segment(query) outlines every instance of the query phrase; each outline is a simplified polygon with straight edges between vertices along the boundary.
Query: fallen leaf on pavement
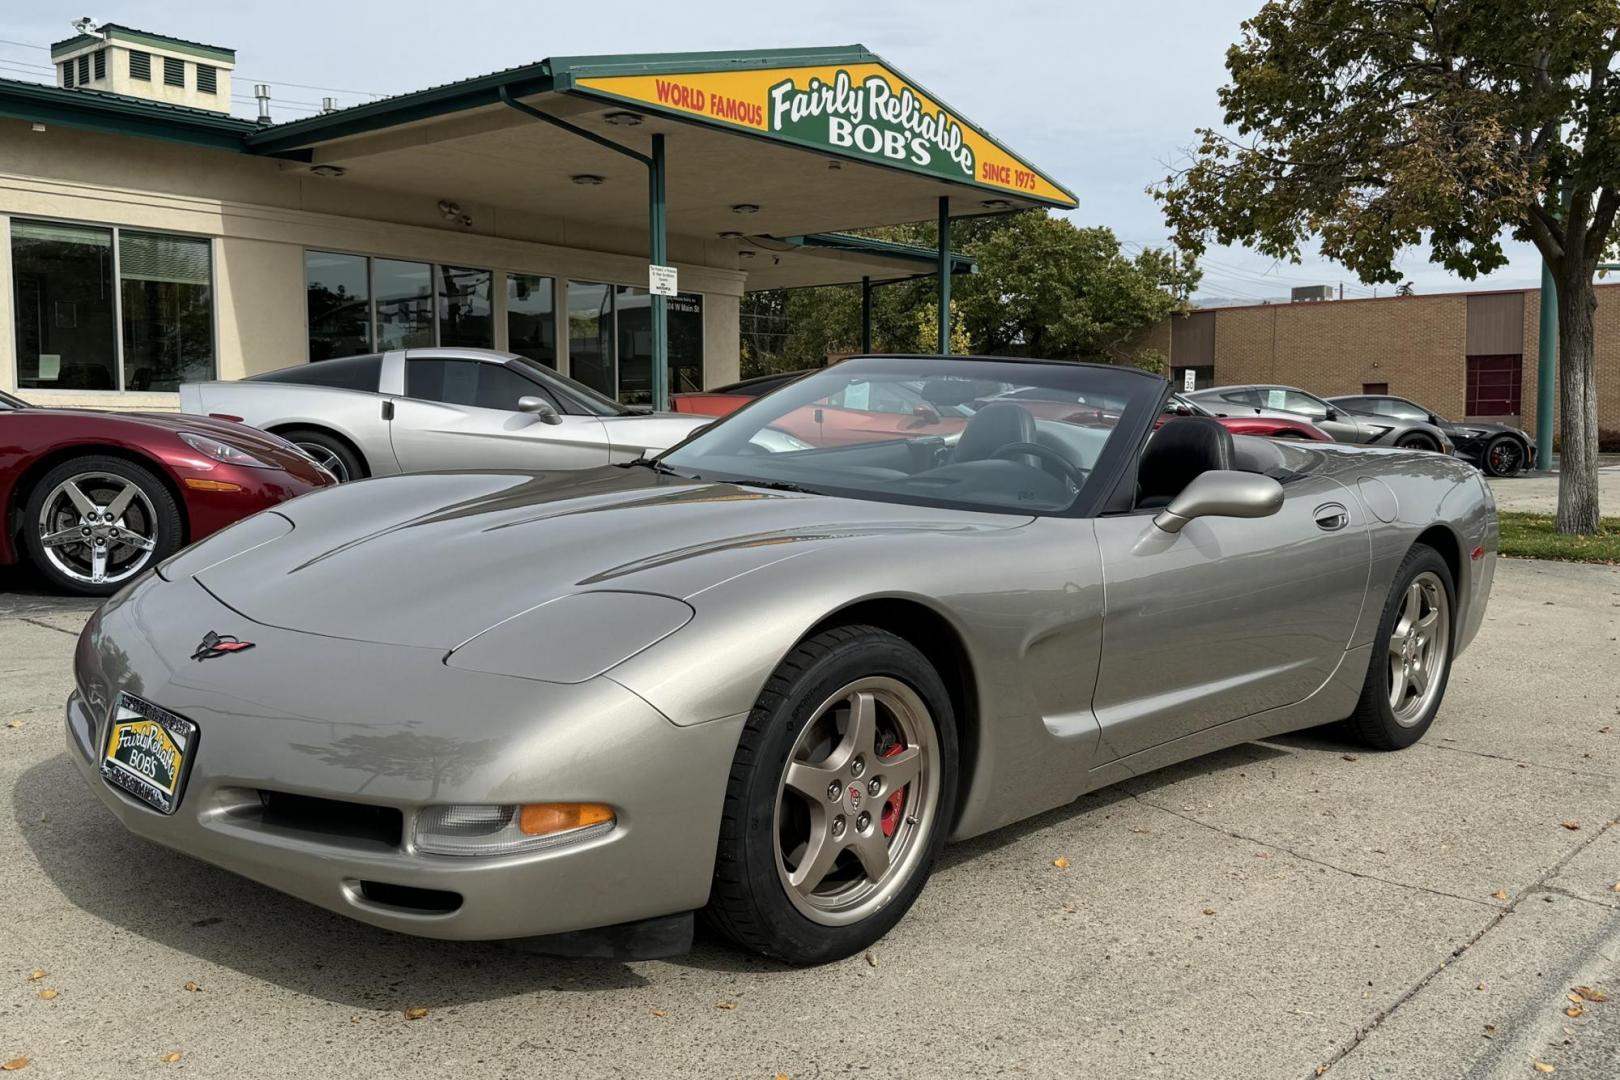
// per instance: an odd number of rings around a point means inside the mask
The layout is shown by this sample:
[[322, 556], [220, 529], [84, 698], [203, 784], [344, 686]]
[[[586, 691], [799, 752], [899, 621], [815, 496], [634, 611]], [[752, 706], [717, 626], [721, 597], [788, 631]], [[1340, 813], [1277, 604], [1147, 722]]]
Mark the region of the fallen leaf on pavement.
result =
[[188, 981], [184, 984], [183, 989], [189, 992], [199, 992], [203, 989], [199, 984], [194, 981]]
[[1327, 1071], [1328, 1065], [1319, 1065], [1315, 1070], [1315, 1075], [1319, 1077], [1324, 1075]]
[[1563, 828], [1573, 831], [1581, 829], [1579, 821], [1573, 820], [1566, 820], [1561, 823]]
[[182, 1056], [177, 1050], [164, 1055], [159, 1059], [163, 1062], [168, 1063], [178, 1062]]
[[878, 960], [875, 954], [871, 951], [868, 951], [864, 954], [864, 958], [869, 967], [876, 968], [878, 965]]
[[1532, 1064], [1535, 1070], [1542, 1073], [1551, 1073], [1555, 1071], [1555, 1066], [1541, 1061], [1537, 1061]]
[[724, 1010], [735, 1010], [737, 1007], [736, 1003], [731, 1001], [721, 1001], [716, 1004], [716, 1008]]
[[0, 1064], [0, 1071], [16, 1071], [25, 1068], [30, 1064], [30, 1060], [26, 1057], [18, 1057]]
[[1484, 1037], [1493, 1039], [1496, 1031], [1496, 1025], [1488, 1023], [1484, 1025]]
[[1607, 734], [1612, 731], [1612, 725], [1605, 724], [1598, 729], [1598, 733]]
[[1203, 908], [1203, 914], [1207, 916], [1211, 916], [1217, 913], [1215, 908], [1209, 907]]
[[[28, 975], [29, 981], [38, 981], [44, 979], [48, 973], [43, 969], [36, 969]], [[1620, 891], [1620, 887], [1617, 887], [1617, 891]]]
[[1359, 755], [1348, 753], [1341, 756], [1343, 761], [1352, 762], [1359, 760]]
[[1620, 882], [1618, 882], [1613, 886], [1612, 891], [1620, 893]]
[[405, 1020], [418, 1020], [429, 1016], [429, 1009], [424, 1007], [408, 1007], [403, 1012]]
[[1571, 1018], [1577, 1018], [1584, 1014], [1584, 1009], [1580, 1006], [1576, 1005], [1572, 1005], [1564, 1010], [1565, 1015]]
[[1566, 995], [1567, 999], [1572, 1002], [1578, 1004], [1582, 1002], [1582, 997], [1577, 993], [1572, 992]]
[[1574, 992], [1587, 1001], [1597, 1003], [1609, 1001], [1609, 995], [1600, 989], [1579, 985], [1572, 988]]
[[59, 996], [58, 990], [46, 988], [39, 991], [37, 996], [42, 999], [47, 1001], [52, 1000]]
[[1052, 865], [1057, 868], [1062, 869], [1068, 868], [1070, 864], [1069, 860], [1065, 857], [1061, 856], [1055, 859], [1054, 858]]
[[663, 1009], [655, 1008], [650, 1011], [654, 1017], [661, 1018], [667, 1016], [667, 1011]]
[[1508, 897], [1505, 890], [1499, 889], [1492, 894], [1492, 898], [1501, 901], [1505, 901]]
[[7, 723], [8, 728], [15, 729], [20, 729], [23, 725], [23, 720], [12, 720]]

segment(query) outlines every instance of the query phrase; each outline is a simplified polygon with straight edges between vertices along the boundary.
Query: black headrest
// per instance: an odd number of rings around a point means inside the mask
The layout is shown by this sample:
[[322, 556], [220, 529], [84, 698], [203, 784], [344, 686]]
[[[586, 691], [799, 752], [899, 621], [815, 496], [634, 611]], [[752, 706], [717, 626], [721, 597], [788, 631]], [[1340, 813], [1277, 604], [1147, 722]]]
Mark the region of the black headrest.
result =
[[1142, 456], [1138, 472], [1138, 506], [1167, 503], [1197, 476], [1207, 471], [1231, 469], [1234, 455], [1232, 435], [1215, 418], [1192, 416], [1172, 418], [1153, 434]]
[[1002, 447], [1011, 443], [1034, 442], [1038, 430], [1033, 415], [1022, 406], [1009, 402], [993, 402], [978, 410], [967, 423], [960, 436], [953, 457], [958, 462], [981, 460], [989, 457]]

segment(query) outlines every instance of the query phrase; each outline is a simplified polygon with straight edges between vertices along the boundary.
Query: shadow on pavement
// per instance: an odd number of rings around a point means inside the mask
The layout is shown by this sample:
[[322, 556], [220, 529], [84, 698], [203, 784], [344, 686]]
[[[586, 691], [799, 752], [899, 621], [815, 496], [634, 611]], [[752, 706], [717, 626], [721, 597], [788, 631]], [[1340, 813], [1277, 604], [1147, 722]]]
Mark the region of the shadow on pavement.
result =
[[547, 989], [575, 992], [632, 987], [647, 982], [624, 963], [555, 959], [527, 954], [501, 943], [436, 941], [402, 935], [356, 922], [128, 834], [84, 788], [84, 783], [64, 752], [20, 774], [14, 790], [16, 824], [47, 876], [71, 904], [119, 929], [298, 993], [355, 1008], [396, 1010], [404, 1003], [436, 1008], [500, 998]]

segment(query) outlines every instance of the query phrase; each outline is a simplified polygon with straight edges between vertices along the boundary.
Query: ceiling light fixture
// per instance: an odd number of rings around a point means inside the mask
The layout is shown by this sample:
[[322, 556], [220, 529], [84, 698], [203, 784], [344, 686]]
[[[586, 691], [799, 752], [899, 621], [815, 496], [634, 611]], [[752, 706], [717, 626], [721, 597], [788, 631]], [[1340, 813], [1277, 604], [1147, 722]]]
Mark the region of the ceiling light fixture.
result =
[[981, 205], [988, 209], [998, 210], [1011, 209], [1013, 204], [1009, 200], [997, 198], [993, 198], [982, 201]]
[[328, 164], [313, 165], [310, 170], [311, 174], [316, 176], [330, 178], [342, 177], [346, 173], [346, 169], [340, 166]]
[[733, 213], [741, 215], [749, 215], [757, 213], [760, 208], [757, 204], [734, 204], [730, 208]]
[[607, 123], [619, 126], [632, 127], [641, 125], [644, 121], [644, 117], [637, 113], [629, 111], [616, 111], [605, 114], [604, 119]]
[[742, 259], [750, 259], [754, 258], [756, 253], [751, 250], [742, 250], [738, 252], [738, 257]]
[[601, 186], [605, 181], [605, 177], [594, 174], [576, 174], [571, 177], [572, 182], [577, 185], [586, 186]]
[[745, 234], [737, 231], [723, 231], [718, 234], [719, 238], [729, 240], [741, 240]]

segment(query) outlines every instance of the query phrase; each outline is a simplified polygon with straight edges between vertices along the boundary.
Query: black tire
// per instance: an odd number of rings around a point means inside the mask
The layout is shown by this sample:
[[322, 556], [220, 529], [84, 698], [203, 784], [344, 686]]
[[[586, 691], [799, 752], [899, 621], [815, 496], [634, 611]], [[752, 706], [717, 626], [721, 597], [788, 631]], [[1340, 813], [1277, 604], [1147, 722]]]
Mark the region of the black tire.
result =
[[[950, 698], [935, 669], [915, 647], [887, 630], [860, 625], [833, 628], [805, 640], [784, 659], [763, 690], [743, 730], [728, 780], [710, 903], [704, 913], [706, 923], [741, 946], [796, 965], [819, 964], [847, 957], [872, 946], [903, 917], [923, 888], [953, 821], [957, 790], [958, 740]], [[817, 709], [841, 688], [867, 676], [897, 680], [918, 696], [930, 714], [939, 752], [938, 797], [929, 829], [919, 840], [919, 853], [889, 899], [871, 914], [847, 925], [829, 926], [806, 917], [790, 897], [778, 869], [776, 807], [789, 759], [801, 731]]]
[[[33, 567], [57, 590], [87, 596], [110, 596], [142, 571], [162, 561], [185, 544], [184, 523], [180, 510], [170, 490], [151, 469], [122, 458], [94, 454], [74, 458], [57, 465], [32, 485], [24, 504], [22, 526], [23, 543]], [[145, 506], [138, 506], [132, 513], [140, 515], [140, 525], [124, 531], [148, 537], [153, 549], [140, 559], [134, 572], [105, 583], [92, 583], [74, 577], [62, 570], [47, 554], [40, 532], [40, 518], [47, 499], [64, 481], [91, 475], [118, 477], [137, 487], [151, 508], [150, 521], [145, 520]], [[61, 556], [73, 560], [83, 552], [75, 549]]]
[[282, 438], [303, 449], [330, 471], [342, 482], [364, 478], [370, 475], [363, 458], [344, 439], [319, 429], [301, 428], [292, 428], [275, 432]]
[[1488, 442], [1481, 457], [1481, 465], [1487, 474], [1494, 477], [1514, 477], [1523, 471], [1528, 456], [1523, 444], [1511, 435], [1499, 435]]
[[1419, 450], [1431, 452], [1439, 452], [1440, 448], [1435, 442], [1426, 435], [1418, 434], [1408, 434], [1399, 438], [1396, 443], [1397, 448]]
[[[1403, 749], [1417, 742], [1430, 727], [1444, 697], [1454, 651], [1457, 621], [1455, 586], [1450, 569], [1438, 552], [1424, 544], [1413, 545], [1397, 571], [1372, 646], [1369, 668], [1356, 710], [1344, 725], [1350, 738], [1379, 751]], [[1391, 699], [1393, 682], [1391, 642], [1412, 584], [1427, 575], [1437, 578], [1444, 592], [1446, 623], [1442, 665], [1438, 673], [1429, 676], [1438, 682], [1432, 697], [1417, 716], [1398, 721]]]

